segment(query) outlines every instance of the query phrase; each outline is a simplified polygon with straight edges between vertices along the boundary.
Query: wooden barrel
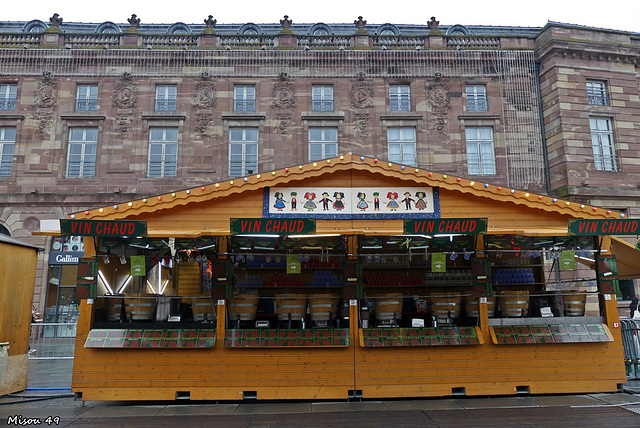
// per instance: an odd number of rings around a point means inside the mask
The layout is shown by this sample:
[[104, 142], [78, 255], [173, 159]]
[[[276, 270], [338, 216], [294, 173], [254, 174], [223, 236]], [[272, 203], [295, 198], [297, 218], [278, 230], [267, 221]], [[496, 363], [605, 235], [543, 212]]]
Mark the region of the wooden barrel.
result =
[[258, 295], [254, 294], [239, 294], [232, 297], [229, 301], [228, 308], [230, 321], [234, 321], [238, 319], [238, 315], [241, 321], [250, 321], [255, 320], [258, 306]]
[[338, 296], [329, 294], [311, 294], [309, 297], [309, 304], [311, 319], [314, 321], [329, 321], [335, 318], [337, 314]]
[[[472, 296], [464, 296], [464, 303], [467, 317], [479, 317], [479, 299]], [[495, 315], [495, 307], [496, 297], [487, 297], [487, 309], [489, 318], [493, 318]]]
[[517, 291], [503, 291], [498, 294], [498, 301], [503, 317], [522, 317], [527, 316], [529, 304], [529, 294], [528, 290], [521, 290]]
[[307, 309], [307, 296], [303, 294], [276, 294], [275, 297], [277, 314], [280, 321], [285, 321], [289, 319], [295, 320], [299, 320], [306, 317]]
[[564, 310], [566, 316], [584, 316], [585, 314], [586, 297], [587, 297], [586, 293], [582, 291], [571, 290], [564, 292]]
[[107, 321], [114, 321], [118, 322], [121, 321], [121, 317], [123, 302], [123, 297], [104, 296], [106, 316]]
[[144, 321], [152, 319], [156, 303], [156, 296], [149, 294], [143, 294], [139, 295], [127, 295], [124, 300], [125, 302], [125, 309], [128, 320], [137, 321]]
[[390, 293], [386, 294], [382, 294], [373, 298], [376, 315], [376, 319], [379, 321], [384, 321], [400, 319], [402, 315], [403, 298], [403, 294], [399, 293]]
[[191, 304], [193, 316], [194, 321], [210, 321], [215, 320], [215, 304], [210, 295], [197, 295], [189, 298]]
[[462, 300], [462, 296], [460, 292], [436, 293], [431, 294], [430, 298], [432, 315], [436, 317], [459, 318]]

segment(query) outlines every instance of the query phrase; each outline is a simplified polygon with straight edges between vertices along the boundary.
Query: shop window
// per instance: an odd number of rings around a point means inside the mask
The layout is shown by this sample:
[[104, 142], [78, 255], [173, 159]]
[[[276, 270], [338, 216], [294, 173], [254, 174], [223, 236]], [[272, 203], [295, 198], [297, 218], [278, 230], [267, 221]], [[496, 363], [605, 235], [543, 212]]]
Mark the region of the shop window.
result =
[[406, 165], [417, 166], [416, 143], [416, 133], [415, 128], [411, 127], [405, 128], [389, 128], [387, 132], [388, 136], [388, 157], [389, 161]]
[[176, 111], [177, 87], [176, 85], [156, 85], [155, 108], [155, 112], [169, 112]]
[[258, 128], [233, 128], [230, 130], [229, 165], [229, 177], [236, 177], [252, 174], [258, 171]]
[[75, 110], [78, 111], [96, 111], [97, 109], [98, 85], [78, 85], [77, 90]]
[[487, 111], [488, 107], [486, 89], [485, 85], [466, 85], [465, 90], [467, 102], [467, 111]]
[[606, 83], [602, 81], [586, 81], [586, 87], [588, 100], [588, 104], [593, 105], [609, 106], [609, 101], [606, 88]]
[[239, 112], [255, 112], [255, 85], [235, 85], [234, 90], [234, 111]]
[[468, 173], [471, 175], [495, 175], [496, 173], [493, 133], [492, 128], [488, 127], [480, 127], [476, 128], [466, 128], [465, 133], [467, 156], [467, 161]]
[[312, 110], [315, 111], [326, 112], [334, 110], [333, 97], [333, 86], [324, 86], [314, 85], [312, 88]]
[[[44, 322], [55, 323], [73, 323], [77, 321], [78, 313], [76, 299], [77, 263], [70, 260], [69, 256], [80, 257], [84, 251], [84, 242], [82, 237], [75, 236], [61, 237], [52, 238], [51, 245], [49, 271], [49, 279], [46, 294], [46, 304], [44, 316]], [[52, 326], [44, 333], [50, 336], [64, 337], [75, 335], [75, 329], [68, 329], [63, 326]]]
[[337, 155], [338, 141], [338, 132], [337, 128], [309, 128], [309, 161], [315, 161], [338, 156]]
[[603, 171], [616, 171], [618, 170], [613, 138], [612, 121], [610, 118], [598, 117], [593, 117], [589, 119], [590, 125], [593, 153], [596, 170]]
[[410, 94], [410, 85], [390, 85], [389, 90], [389, 95], [390, 111], [411, 111]]
[[13, 158], [15, 149], [16, 129], [14, 128], [0, 128], [0, 177], [10, 177], [12, 172]]
[[177, 175], [178, 128], [150, 128], [149, 145], [148, 170], [148, 177], [173, 177]]
[[12, 111], [16, 109], [17, 88], [17, 84], [0, 84], [0, 110], [5, 111]]
[[95, 177], [98, 132], [98, 128], [71, 128], [69, 132], [69, 139], [66, 178], [80, 178]]

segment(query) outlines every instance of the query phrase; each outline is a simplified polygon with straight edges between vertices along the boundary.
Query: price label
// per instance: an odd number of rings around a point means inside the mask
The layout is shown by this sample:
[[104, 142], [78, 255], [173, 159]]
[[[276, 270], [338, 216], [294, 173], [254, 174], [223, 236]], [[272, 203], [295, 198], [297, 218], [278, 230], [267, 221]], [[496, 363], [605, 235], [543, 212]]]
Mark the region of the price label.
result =
[[217, 301], [217, 305], [222, 306], [226, 305], [225, 304], [225, 300], [223, 299], [218, 299]]

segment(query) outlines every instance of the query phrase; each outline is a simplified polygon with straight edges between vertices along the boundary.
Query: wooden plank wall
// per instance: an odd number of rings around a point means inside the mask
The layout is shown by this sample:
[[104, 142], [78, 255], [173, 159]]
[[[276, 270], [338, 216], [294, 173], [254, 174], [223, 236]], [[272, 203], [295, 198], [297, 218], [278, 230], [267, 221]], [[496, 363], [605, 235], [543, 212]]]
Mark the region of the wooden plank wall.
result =
[[[189, 391], [191, 400], [240, 400], [244, 391], [256, 391], [258, 399], [346, 399], [350, 390], [362, 390], [363, 398], [449, 396], [458, 388], [464, 388], [466, 395], [515, 395], [518, 387], [528, 387], [531, 394], [606, 392], [616, 391], [625, 378], [620, 329], [614, 328], [613, 321], [617, 315], [608, 319], [615, 342], [544, 345], [493, 345], [487, 328], [483, 328], [486, 344], [475, 346], [408, 348], [361, 348], [353, 320], [351, 327], [351, 346], [347, 348], [241, 349], [225, 348], [218, 342], [213, 349], [190, 350], [184, 349], [163, 350], [143, 349], [89, 349], [83, 347], [89, 329], [90, 307], [83, 301], [78, 329], [72, 386], [73, 392], [82, 392], [83, 400], [174, 400], [177, 391]], [[615, 298], [606, 309], [615, 315]], [[357, 307], [351, 308], [351, 319], [356, 320]]]
[[37, 254], [36, 249], [0, 242], [0, 342], [9, 342], [10, 346], [8, 351], [9, 359], [3, 377], [0, 381], [0, 395], [11, 393], [25, 389], [27, 385], [27, 355], [29, 344], [32, 305], [36, 272]]

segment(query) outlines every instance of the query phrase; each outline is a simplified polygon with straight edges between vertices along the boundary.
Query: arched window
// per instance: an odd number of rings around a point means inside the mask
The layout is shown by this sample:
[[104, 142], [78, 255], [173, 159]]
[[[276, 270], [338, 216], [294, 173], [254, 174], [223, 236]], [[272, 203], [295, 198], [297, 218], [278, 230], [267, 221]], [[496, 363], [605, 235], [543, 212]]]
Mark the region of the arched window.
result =
[[308, 34], [316, 36], [324, 36], [328, 35], [333, 34], [333, 31], [331, 27], [323, 23], [316, 23], [309, 28]]
[[179, 22], [174, 24], [169, 27], [168, 32], [170, 34], [191, 34], [191, 30], [189, 26], [181, 22]]
[[42, 21], [38, 20], [34, 20], [27, 22], [23, 27], [22, 31], [25, 32], [29, 33], [34, 32], [43, 32], [47, 29], [47, 25]]
[[387, 36], [395, 36], [400, 35], [400, 31], [398, 27], [392, 24], [388, 23], [380, 25], [376, 30], [376, 34], [378, 35]]
[[238, 33], [244, 35], [255, 35], [262, 34], [262, 30], [258, 25], [251, 23], [247, 23], [240, 27]]
[[446, 35], [448, 36], [455, 35], [469, 35], [470, 31], [465, 26], [459, 25], [453, 25], [447, 29]]
[[112, 22], [108, 21], [102, 23], [96, 27], [95, 32], [101, 34], [116, 34], [121, 32], [121, 30], [119, 26]]

